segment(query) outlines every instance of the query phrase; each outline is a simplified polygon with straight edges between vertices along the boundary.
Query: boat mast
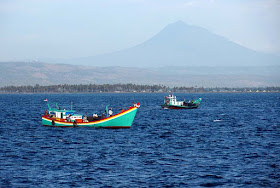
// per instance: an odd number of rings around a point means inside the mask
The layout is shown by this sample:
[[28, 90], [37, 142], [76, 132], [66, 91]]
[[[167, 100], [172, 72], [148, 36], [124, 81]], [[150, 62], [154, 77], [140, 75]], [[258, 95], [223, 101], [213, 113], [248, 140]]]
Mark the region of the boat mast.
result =
[[110, 105], [107, 105], [106, 108], [106, 117], [109, 117], [108, 108]]

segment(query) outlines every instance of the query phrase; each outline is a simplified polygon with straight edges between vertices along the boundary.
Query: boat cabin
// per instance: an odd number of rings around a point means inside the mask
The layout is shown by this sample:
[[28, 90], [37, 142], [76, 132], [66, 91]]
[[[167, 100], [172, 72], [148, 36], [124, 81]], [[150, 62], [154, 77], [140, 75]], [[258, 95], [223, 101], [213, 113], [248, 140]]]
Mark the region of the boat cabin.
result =
[[71, 105], [71, 110], [67, 110], [65, 109], [61, 110], [56, 104], [57, 108], [51, 108], [48, 103], [48, 112], [49, 116], [56, 118], [64, 119], [68, 119], [68, 118], [73, 122], [78, 120], [82, 120], [83, 119], [83, 115], [79, 114], [75, 114], [75, 110], [72, 110], [72, 106]]
[[174, 105], [178, 106], [183, 105], [184, 101], [177, 101], [176, 96], [172, 95], [170, 95], [165, 97], [164, 98], [164, 104], [169, 105]]

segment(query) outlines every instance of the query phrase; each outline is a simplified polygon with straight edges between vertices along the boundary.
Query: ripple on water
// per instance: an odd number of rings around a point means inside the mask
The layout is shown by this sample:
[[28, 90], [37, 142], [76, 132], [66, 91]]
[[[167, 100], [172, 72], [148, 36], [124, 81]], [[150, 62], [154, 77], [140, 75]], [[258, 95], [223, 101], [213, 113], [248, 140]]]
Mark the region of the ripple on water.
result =
[[[11, 95], [0, 95], [0, 105], [6, 108], [1, 109], [0, 146], [0, 185], [4, 187], [71, 187], [87, 186], [92, 187], [222, 187], [279, 187], [280, 141], [279, 94], [177, 94], [177, 98], [193, 98], [202, 97], [203, 101], [199, 109], [187, 110], [162, 110], [159, 105], [162, 101], [164, 94], [65, 94]], [[41, 116], [47, 107], [43, 101], [46, 97], [50, 101], [56, 102], [68, 108], [73, 100], [77, 109], [87, 113], [103, 112], [106, 105], [123, 107], [131, 105], [131, 101], [140, 101], [141, 107], [138, 111], [131, 129], [112, 130], [87, 128], [79, 129], [64, 129], [41, 126]]]

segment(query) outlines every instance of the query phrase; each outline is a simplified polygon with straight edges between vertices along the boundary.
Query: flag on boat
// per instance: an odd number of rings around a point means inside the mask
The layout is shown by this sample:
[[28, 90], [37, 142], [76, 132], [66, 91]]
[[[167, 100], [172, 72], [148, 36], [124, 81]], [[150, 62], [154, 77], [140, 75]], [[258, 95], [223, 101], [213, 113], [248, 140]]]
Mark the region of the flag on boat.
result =
[[43, 101], [47, 102], [49, 100], [46, 99]]
[[138, 104], [134, 104], [134, 107], [138, 107], [139, 109], [140, 105], [140, 102], [136, 103]]

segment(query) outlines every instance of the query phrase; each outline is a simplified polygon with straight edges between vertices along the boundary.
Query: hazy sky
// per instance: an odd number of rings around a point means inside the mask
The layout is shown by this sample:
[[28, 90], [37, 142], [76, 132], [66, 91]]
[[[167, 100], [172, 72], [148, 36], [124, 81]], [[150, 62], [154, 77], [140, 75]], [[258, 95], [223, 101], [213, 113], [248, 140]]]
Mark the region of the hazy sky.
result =
[[280, 54], [280, 0], [0, 0], [0, 61], [33, 60], [40, 58], [68, 58], [94, 55], [127, 48], [143, 42], [153, 36], [168, 24], [181, 20], [187, 23], [203, 27], [211, 31], [249, 48], [261, 51]]

